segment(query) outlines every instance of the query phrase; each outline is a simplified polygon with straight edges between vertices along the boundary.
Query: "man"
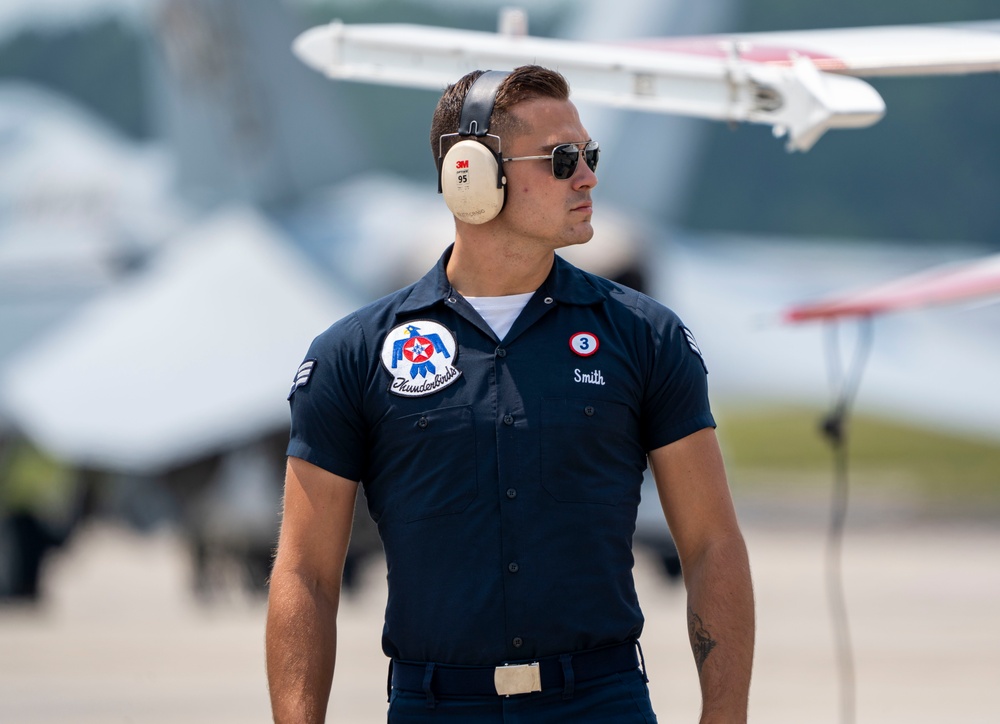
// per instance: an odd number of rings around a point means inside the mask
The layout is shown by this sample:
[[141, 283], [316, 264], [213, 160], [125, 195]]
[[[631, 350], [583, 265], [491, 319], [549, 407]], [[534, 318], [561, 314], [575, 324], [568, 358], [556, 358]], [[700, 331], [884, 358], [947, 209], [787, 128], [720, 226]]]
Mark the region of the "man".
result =
[[389, 722], [655, 722], [637, 644], [643, 621], [633, 585], [631, 546], [643, 469], [650, 461], [663, 507], [681, 556], [689, 600], [689, 631], [703, 693], [702, 722], [745, 722], [754, 634], [753, 602], [746, 550], [737, 524], [707, 400], [705, 366], [691, 335], [673, 313], [646, 296], [576, 269], [555, 255], [554, 250], [590, 240], [598, 150], [580, 120], [562, 75], [529, 65], [509, 73], [471, 73], [445, 91], [434, 114], [431, 139], [446, 201], [456, 217], [455, 243], [422, 280], [341, 320], [315, 340], [291, 388], [292, 425], [282, 527], [271, 585], [267, 632], [268, 677], [276, 722], [323, 722], [334, 668], [340, 582], [359, 480], [386, 549], [389, 591], [382, 647], [391, 660]]

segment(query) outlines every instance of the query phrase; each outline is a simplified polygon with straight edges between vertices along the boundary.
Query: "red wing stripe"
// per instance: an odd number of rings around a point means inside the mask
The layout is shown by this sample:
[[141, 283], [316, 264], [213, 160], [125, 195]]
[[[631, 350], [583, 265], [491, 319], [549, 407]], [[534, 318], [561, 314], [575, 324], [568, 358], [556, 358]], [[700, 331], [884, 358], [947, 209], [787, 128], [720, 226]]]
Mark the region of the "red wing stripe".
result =
[[945, 304], [1000, 294], [1000, 253], [971, 263], [944, 266], [851, 294], [819, 302], [793, 306], [784, 313], [784, 322], [797, 322], [853, 316], [863, 316], [911, 308]]

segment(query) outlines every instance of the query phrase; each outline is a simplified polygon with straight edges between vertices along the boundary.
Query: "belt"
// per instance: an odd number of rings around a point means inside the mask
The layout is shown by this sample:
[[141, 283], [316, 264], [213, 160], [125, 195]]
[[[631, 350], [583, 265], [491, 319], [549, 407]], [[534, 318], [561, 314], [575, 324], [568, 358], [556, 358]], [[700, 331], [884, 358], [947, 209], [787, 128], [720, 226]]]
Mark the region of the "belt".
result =
[[560, 688], [572, 690], [574, 684], [636, 669], [640, 662], [635, 640], [613, 646], [542, 658], [534, 661], [490, 667], [470, 667], [392, 660], [391, 665], [391, 687], [401, 690], [426, 693], [430, 696], [489, 696], [518, 694]]

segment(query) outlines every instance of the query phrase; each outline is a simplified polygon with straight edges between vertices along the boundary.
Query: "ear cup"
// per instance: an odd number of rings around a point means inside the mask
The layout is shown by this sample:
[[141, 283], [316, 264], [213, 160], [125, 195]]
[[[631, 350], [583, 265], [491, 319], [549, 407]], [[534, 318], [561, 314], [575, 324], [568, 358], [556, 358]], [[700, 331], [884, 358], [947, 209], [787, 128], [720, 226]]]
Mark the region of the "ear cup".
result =
[[505, 179], [501, 177], [497, 155], [489, 148], [478, 141], [466, 140], [457, 143], [448, 151], [443, 160], [441, 172], [441, 187], [445, 202], [455, 217], [467, 223], [480, 224], [491, 220], [499, 214], [503, 206], [505, 197]]

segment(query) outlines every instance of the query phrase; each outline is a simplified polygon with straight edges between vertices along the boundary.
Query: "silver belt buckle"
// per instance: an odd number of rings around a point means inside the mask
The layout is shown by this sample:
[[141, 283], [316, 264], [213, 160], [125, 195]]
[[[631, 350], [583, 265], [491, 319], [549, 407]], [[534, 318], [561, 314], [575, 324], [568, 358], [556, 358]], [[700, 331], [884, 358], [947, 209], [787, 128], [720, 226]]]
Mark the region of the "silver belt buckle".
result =
[[540, 667], [538, 661], [529, 664], [513, 665], [505, 665], [496, 667], [494, 677], [495, 687], [498, 695], [507, 696], [541, 691]]

